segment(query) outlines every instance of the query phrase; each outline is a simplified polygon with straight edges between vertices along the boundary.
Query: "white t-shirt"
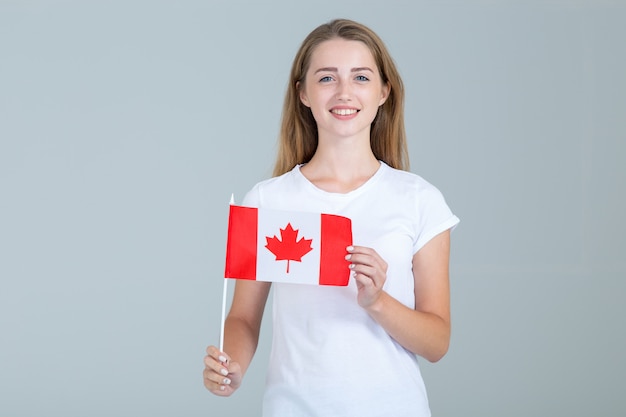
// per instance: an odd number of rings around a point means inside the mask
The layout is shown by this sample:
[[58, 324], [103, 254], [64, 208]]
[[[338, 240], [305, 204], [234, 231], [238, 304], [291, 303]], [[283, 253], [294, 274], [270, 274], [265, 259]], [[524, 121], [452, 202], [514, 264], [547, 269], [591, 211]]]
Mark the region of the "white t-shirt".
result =
[[[299, 417], [303, 416], [338, 417], [413, 417], [430, 416], [427, 395], [415, 355], [398, 344], [358, 305], [356, 285], [352, 279], [347, 287], [335, 287], [280, 283], [273, 283], [273, 340], [263, 405], [263, 417]], [[346, 194], [326, 192], [316, 187], [301, 174], [299, 165], [286, 174], [260, 182], [245, 197], [243, 205], [270, 209], [327, 213], [349, 217], [352, 221], [354, 245], [373, 247], [388, 264], [387, 279], [383, 289], [411, 309], [415, 307], [412, 256], [434, 236], [454, 226], [460, 221], [450, 210], [440, 192], [433, 186], [415, 174], [394, 169], [381, 162], [380, 168], [365, 184]]]

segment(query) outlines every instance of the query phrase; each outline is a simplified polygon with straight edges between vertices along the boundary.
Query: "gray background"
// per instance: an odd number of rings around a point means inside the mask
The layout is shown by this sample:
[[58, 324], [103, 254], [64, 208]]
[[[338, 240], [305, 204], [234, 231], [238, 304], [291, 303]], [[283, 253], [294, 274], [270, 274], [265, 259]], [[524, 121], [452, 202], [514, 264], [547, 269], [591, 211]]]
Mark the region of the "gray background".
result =
[[371, 26], [385, 40], [400, 69], [407, 88], [406, 116], [413, 170], [439, 187], [462, 222], [454, 233], [452, 262], [453, 336], [450, 352], [440, 363], [422, 365], [435, 416], [624, 416], [626, 284], [624, 201], [626, 178], [626, 5], [617, 1], [331, 1], [299, 2], [123, 1], [0, 1], [0, 416], [258, 416], [271, 328], [265, 321], [259, 352], [240, 391], [230, 399], [213, 398], [202, 386], [201, 371], [205, 345], [218, 342], [227, 206], [232, 192], [239, 201], [252, 184], [270, 175], [288, 69], [301, 40], [314, 27], [334, 17], [350, 17]]

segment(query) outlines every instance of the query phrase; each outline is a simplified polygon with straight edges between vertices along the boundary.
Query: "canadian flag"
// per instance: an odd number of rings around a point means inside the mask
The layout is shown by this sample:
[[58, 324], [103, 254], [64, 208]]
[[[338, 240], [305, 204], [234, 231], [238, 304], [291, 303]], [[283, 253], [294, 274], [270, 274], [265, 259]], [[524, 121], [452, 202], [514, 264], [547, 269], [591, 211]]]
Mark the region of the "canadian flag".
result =
[[345, 259], [346, 247], [352, 244], [351, 219], [337, 215], [301, 212], [282, 211], [231, 205], [229, 216], [226, 255], [225, 278], [245, 279], [263, 281], [324, 285], [346, 286], [349, 280], [349, 262]]

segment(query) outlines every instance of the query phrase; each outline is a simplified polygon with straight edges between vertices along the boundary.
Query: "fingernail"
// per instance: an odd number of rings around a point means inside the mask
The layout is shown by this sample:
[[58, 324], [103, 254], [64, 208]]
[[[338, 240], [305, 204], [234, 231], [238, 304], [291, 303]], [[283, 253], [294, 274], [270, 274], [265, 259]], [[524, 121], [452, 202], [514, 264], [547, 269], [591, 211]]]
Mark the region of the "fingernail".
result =
[[225, 391], [226, 387], [224, 385], [220, 385], [220, 389], [221, 391]]
[[350, 254], [346, 255], [345, 258], [346, 260], [350, 260], [352, 255]]
[[228, 370], [224, 368], [222, 368], [220, 372], [222, 375], [227, 376], [228, 374]]
[[220, 362], [225, 363], [227, 362], [226, 356], [225, 358], [223, 355], [220, 355], [218, 358]]
[[229, 378], [224, 378], [223, 380], [223, 384], [228, 385], [232, 382], [231, 381]]
[[354, 269], [355, 268], [355, 264], [350, 264], [349, 267], [350, 269]]
[[349, 252], [351, 252], [355, 249], [354, 248], [353, 246], [349, 246], [345, 249]]

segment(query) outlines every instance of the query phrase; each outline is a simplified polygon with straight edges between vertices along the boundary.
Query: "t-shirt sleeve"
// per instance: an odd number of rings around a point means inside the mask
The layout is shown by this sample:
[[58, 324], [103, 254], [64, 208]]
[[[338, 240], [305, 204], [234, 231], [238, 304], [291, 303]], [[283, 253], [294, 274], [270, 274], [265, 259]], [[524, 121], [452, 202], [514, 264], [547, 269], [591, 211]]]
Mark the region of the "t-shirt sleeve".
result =
[[459, 218], [453, 214], [451, 210], [448, 206], [441, 192], [434, 186], [428, 184], [418, 192], [417, 201], [417, 206], [418, 218], [416, 226], [416, 239], [413, 246], [413, 253], [417, 252], [434, 237], [443, 232], [449, 229], [454, 229], [459, 222]]

